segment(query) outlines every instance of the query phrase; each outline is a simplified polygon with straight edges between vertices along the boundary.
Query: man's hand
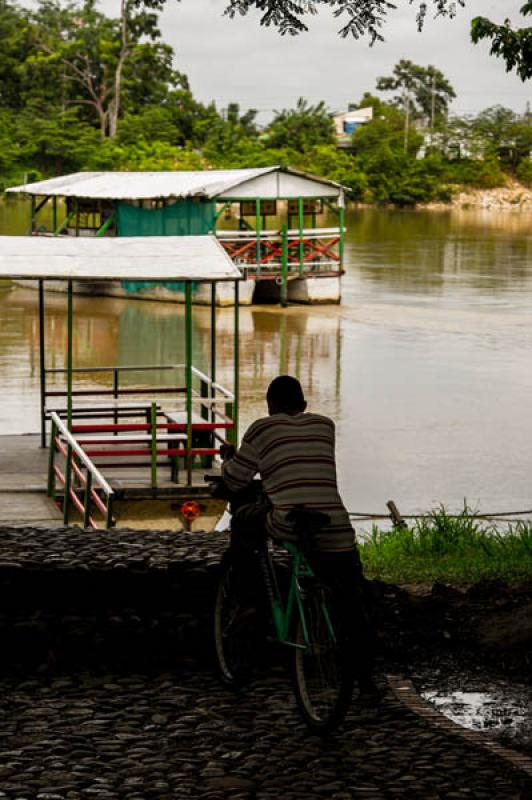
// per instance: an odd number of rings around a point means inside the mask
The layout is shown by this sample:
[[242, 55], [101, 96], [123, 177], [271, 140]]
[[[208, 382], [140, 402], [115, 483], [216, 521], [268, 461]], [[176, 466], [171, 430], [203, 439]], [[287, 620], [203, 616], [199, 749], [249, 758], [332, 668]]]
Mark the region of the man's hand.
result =
[[224, 462], [234, 457], [235, 453], [236, 453], [236, 449], [234, 445], [226, 442], [224, 442], [220, 448], [220, 453], [221, 457]]

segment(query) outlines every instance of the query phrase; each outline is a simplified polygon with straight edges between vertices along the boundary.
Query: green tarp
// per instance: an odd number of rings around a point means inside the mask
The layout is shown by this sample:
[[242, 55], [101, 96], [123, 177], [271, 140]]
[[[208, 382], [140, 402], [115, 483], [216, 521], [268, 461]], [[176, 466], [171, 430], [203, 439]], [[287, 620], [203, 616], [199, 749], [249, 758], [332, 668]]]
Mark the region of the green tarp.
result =
[[174, 204], [160, 209], [148, 209], [137, 207], [125, 202], [119, 202], [117, 209], [118, 236], [170, 236], [203, 235], [214, 229], [214, 221], [216, 212], [214, 201], [208, 201], [187, 199], [178, 201]]
[[[186, 199], [159, 209], [146, 209], [123, 202], [117, 203], [117, 224], [119, 236], [167, 236], [205, 235], [214, 229], [214, 224], [216, 209], [214, 201]], [[129, 292], [134, 293], [157, 284], [149, 282], [122, 281], [122, 286]], [[164, 282], [165, 288], [176, 291], [183, 291], [185, 285], [181, 282]]]

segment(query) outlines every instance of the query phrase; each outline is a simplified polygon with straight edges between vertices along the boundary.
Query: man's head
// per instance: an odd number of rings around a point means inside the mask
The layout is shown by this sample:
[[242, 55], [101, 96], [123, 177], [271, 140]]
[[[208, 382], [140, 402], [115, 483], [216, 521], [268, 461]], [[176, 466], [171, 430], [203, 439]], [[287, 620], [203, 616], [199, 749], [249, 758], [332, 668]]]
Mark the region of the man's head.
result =
[[270, 415], [280, 413], [295, 414], [304, 412], [307, 406], [301, 385], [297, 379], [287, 375], [281, 375], [274, 379], [269, 386], [267, 392], [267, 397], [268, 410]]

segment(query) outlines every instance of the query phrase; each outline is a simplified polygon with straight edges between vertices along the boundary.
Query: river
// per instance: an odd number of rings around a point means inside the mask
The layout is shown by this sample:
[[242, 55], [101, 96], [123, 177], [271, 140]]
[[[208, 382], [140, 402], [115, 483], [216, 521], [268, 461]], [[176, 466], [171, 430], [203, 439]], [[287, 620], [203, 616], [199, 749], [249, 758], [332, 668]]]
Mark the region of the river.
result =
[[[467, 210], [437, 211], [402, 211], [362, 209], [347, 213], [346, 271], [342, 304], [337, 307], [246, 308], [241, 311], [241, 427], [265, 412], [264, 393], [269, 381], [280, 372], [296, 373], [303, 383], [311, 410], [328, 414], [336, 420], [339, 483], [350, 511], [384, 512], [387, 499], [394, 499], [402, 513], [428, 509], [442, 503], [454, 510], [466, 502], [486, 512], [532, 508], [530, 473], [532, 373], [532, 213]], [[76, 298], [75, 363], [79, 366], [176, 362], [183, 359], [183, 309], [172, 304], [106, 298]], [[0, 286], [0, 377], [3, 393], [0, 409], [0, 433], [35, 431], [38, 427], [37, 294], [27, 288]], [[47, 333], [49, 365], [65, 365], [65, 297], [49, 295]], [[232, 311], [219, 310], [220, 381], [230, 383], [231, 348], [229, 335]], [[208, 361], [208, 312], [198, 307], [194, 312], [194, 361], [201, 365]], [[0, 202], [0, 233], [23, 233], [28, 213], [19, 204]]]

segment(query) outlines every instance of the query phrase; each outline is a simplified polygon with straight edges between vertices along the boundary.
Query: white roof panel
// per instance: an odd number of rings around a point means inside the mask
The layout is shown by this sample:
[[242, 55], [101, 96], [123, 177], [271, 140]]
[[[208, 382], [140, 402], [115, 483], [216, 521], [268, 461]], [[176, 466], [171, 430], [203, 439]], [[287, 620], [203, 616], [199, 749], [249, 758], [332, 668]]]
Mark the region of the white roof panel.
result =
[[[230, 196], [239, 196], [238, 188], [242, 185], [254, 180], [258, 196], [272, 196], [267, 186], [261, 194], [260, 178], [271, 173], [278, 173], [301, 176], [316, 186], [315, 197], [320, 195], [319, 187], [328, 187], [324, 195], [338, 195], [343, 187], [327, 179], [298, 172], [294, 170], [272, 166], [267, 168], [222, 170], [146, 172], [81, 172], [37, 182], [8, 188], [7, 192], [44, 196], [54, 196], [117, 200], [200, 197], [213, 198], [223, 195]], [[277, 194], [273, 196], [286, 197], [290, 195]]]
[[97, 238], [93, 237], [0, 236], [0, 279], [99, 280], [198, 281], [214, 281], [237, 280], [241, 278], [240, 272], [215, 237], [206, 236], [120, 237]]
[[28, 194], [87, 198], [96, 199], [115, 199], [122, 200], [201, 196], [210, 198], [238, 184], [276, 169], [275, 167], [257, 169], [188, 171], [140, 172], [82, 172], [7, 189], [8, 192], [23, 192]]

